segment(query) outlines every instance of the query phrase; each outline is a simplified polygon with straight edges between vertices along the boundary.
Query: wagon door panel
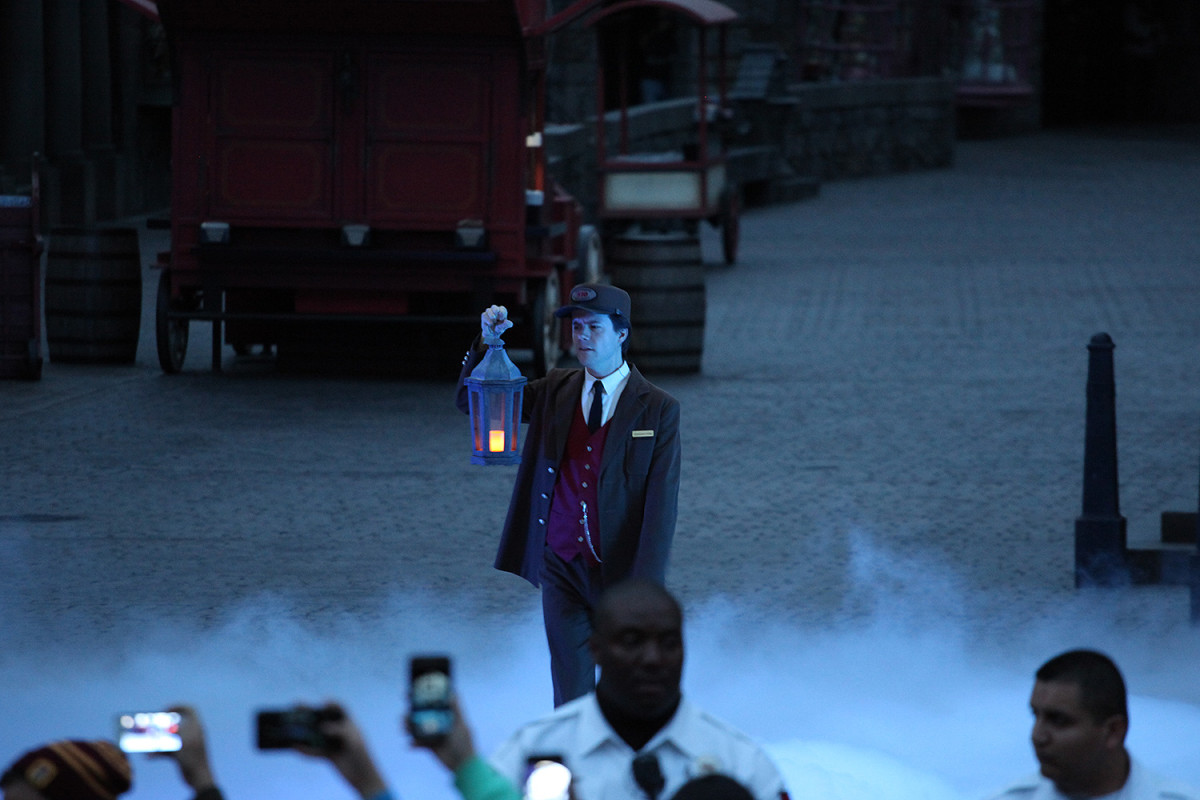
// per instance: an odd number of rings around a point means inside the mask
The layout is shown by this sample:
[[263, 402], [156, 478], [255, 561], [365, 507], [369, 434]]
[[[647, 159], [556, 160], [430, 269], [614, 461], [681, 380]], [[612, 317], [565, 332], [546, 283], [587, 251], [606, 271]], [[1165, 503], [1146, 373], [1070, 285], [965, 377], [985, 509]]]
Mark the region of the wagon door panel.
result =
[[214, 217], [239, 222], [290, 225], [331, 221], [334, 217], [335, 166], [334, 61], [332, 54], [287, 52], [246, 55], [219, 51], [212, 56], [211, 112], [213, 129], [210, 211]]
[[481, 54], [416, 53], [412, 54], [379, 54], [370, 60], [369, 80], [372, 101], [367, 104], [367, 138], [368, 148], [366, 201], [371, 223], [402, 228], [452, 229], [462, 218], [488, 220], [491, 164], [492, 88], [488, 58]]

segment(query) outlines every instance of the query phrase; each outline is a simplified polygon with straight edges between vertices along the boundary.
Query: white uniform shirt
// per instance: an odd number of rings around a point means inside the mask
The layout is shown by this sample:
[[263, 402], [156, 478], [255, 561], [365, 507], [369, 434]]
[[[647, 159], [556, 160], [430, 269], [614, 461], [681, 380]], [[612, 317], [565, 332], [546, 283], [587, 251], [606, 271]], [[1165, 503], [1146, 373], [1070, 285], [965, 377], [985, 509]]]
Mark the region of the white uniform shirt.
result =
[[[1200, 800], [1200, 794], [1194, 789], [1177, 781], [1159, 775], [1149, 770], [1131, 758], [1130, 763], [1130, 774], [1124, 786], [1118, 791], [1094, 800]], [[1059, 792], [1051, 781], [1038, 773], [1013, 785], [993, 798], [993, 800], [1075, 800]]]
[[637, 754], [656, 754], [666, 784], [658, 800], [667, 800], [689, 779], [713, 772], [725, 774], [743, 783], [757, 800], [778, 800], [785, 793], [781, 774], [763, 750], [749, 737], [682, 700], [672, 720], [637, 753], [608, 725], [592, 693], [559, 707], [552, 715], [522, 727], [493, 755], [492, 764], [519, 787], [523, 785], [528, 757], [538, 755], [559, 755], [572, 772], [574, 800], [648, 800], [633, 778], [632, 761]]

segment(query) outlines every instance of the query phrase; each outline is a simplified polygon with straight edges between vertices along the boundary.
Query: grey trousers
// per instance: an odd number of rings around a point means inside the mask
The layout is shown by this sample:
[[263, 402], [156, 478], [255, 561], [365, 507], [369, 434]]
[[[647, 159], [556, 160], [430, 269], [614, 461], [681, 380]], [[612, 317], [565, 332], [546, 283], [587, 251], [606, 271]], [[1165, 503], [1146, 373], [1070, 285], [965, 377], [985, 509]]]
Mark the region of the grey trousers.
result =
[[543, 614], [550, 655], [555, 707], [594, 691], [597, 669], [588, 644], [593, 626], [593, 610], [603, 588], [600, 566], [589, 565], [581, 557], [566, 561], [545, 546], [541, 578]]

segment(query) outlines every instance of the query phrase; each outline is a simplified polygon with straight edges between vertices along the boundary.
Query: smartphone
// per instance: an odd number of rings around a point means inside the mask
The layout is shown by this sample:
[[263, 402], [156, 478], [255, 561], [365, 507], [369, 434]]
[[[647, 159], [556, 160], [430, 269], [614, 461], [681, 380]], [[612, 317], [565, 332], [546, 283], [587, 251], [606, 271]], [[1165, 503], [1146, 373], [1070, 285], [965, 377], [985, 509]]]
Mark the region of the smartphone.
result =
[[119, 715], [117, 719], [117, 740], [119, 748], [125, 753], [177, 752], [183, 747], [180, 732], [181, 715], [175, 712], [163, 711], [152, 712], [134, 712]]
[[554, 754], [530, 756], [527, 760], [526, 776], [523, 786], [523, 800], [569, 800], [569, 795], [572, 776], [561, 756]]
[[283, 709], [261, 710], [256, 713], [256, 736], [258, 749], [282, 749], [302, 746], [325, 752], [335, 752], [340, 749], [343, 743], [340, 738], [327, 735], [321, 730], [323, 723], [343, 718], [341, 713], [334, 709], [299, 707]]
[[423, 655], [410, 658], [410, 678], [408, 696], [410, 707], [408, 717], [411, 734], [417, 743], [425, 745], [437, 745], [444, 741], [454, 724], [454, 714], [451, 704], [453, 693], [451, 679], [451, 665], [449, 657], [444, 655]]

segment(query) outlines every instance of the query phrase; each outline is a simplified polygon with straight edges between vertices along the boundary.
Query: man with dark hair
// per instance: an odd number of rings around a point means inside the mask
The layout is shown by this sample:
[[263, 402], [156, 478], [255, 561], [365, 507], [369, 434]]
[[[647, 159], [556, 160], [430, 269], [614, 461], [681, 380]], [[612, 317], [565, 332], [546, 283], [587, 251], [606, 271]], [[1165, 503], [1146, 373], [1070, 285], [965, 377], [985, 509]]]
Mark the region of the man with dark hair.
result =
[[[595, 666], [589, 647], [593, 607], [603, 588], [633, 575], [664, 582], [668, 556], [675, 529], [680, 468], [679, 404], [672, 396], [650, 383], [624, 357], [631, 331], [629, 294], [615, 286], [582, 283], [571, 290], [569, 303], [556, 311], [556, 317], [570, 317], [574, 350], [582, 369], [551, 369], [545, 377], [525, 384], [521, 419], [529, 423], [495, 565], [541, 587], [556, 706], [591, 692], [595, 684]], [[481, 314], [481, 333], [464, 360], [456, 401], [465, 414], [470, 409], [464, 381], [484, 354], [483, 341], [497, 337], [511, 326], [505, 307], [493, 305]]]
[[1120, 800], [1199, 800], [1196, 791], [1153, 774], [1129, 755], [1124, 743], [1129, 724], [1125, 683], [1115, 663], [1104, 654], [1090, 650], [1072, 650], [1054, 657], [1037, 670], [1030, 703], [1034, 718], [1031, 739], [1041, 773], [1007, 789], [996, 800], [1080, 800], [1120, 794]]
[[1061, 654], [1049, 660], [1038, 669], [1035, 675], [1037, 681], [1043, 683], [1070, 683], [1078, 686], [1080, 699], [1084, 708], [1094, 719], [1101, 720], [1119, 716], [1128, 720], [1126, 687], [1122, 675], [1111, 659], [1099, 652], [1087, 650], [1073, 650]]
[[520, 782], [531, 759], [548, 754], [558, 755], [576, 778], [572, 786], [573, 800], [666, 800], [690, 780], [708, 774], [721, 773], [743, 784], [755, 800], [779, 800], [786, 797], [781, 775], [766, 753], [749, 737], [691, 705], [679, 691], [684, 655], [681, 608], [673, 596], [657, 582], [634, 578], [607, 588], [597, 607], [595, 629], [589, 642], [601, 675], [594, 692], [562, 706], [551, 715], [520, 728], [491, 759], [498, 770], [514, 782]]

